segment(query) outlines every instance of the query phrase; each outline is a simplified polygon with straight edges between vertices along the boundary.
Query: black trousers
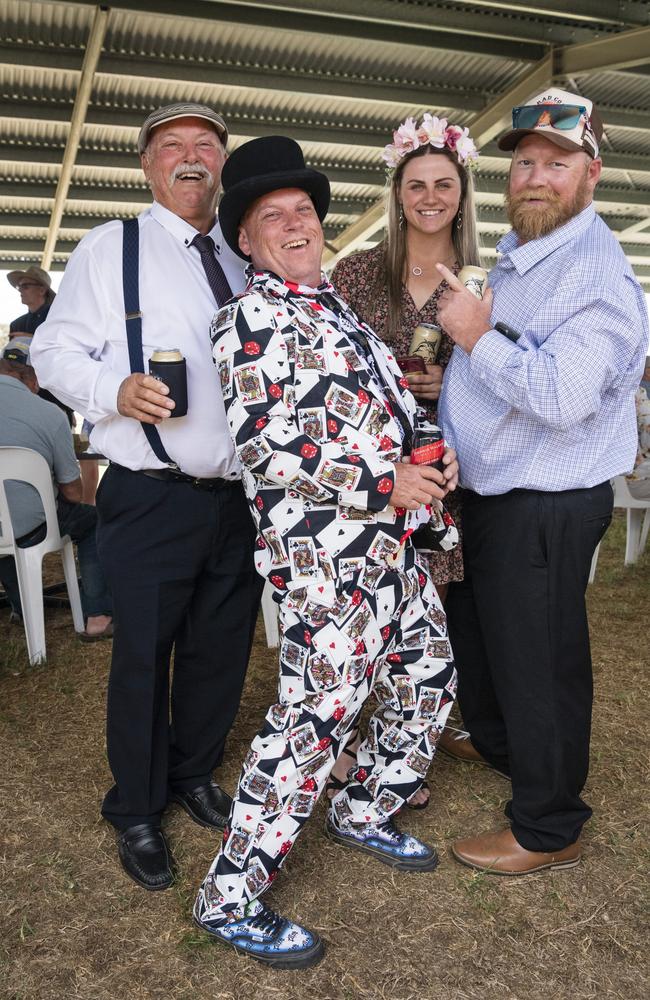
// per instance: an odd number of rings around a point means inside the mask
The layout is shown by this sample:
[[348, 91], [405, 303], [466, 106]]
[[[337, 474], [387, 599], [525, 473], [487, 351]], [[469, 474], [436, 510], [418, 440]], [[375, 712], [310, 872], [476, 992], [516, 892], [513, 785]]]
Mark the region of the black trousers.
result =
[[458, 702], [473, 744], [486, 759], [512, 776], [512, 799], [505, 808], [516, 840], [528, 851], [554, 851], [574, 843], [592, 812], [580, 796], [588, 774], [592, 695], [592, 673], [585, 595], [592, 555], [611, 520], [613, 493], [608, 482], [592, 488], [553, 493], [517, 490], [504, 495], [483, 497], [465, 490], [463, 512], [465, 581], [451, 584], [446, 607], [450, 635], [459, 677]]
[[[254, 527], [240, 483], [229, 484], [216, 493], [197, 490], [188, 484], [164, 482], [111, 465], [103, 478], [97, 495], [99, 556], [114, 596], [114, 636], [107, 709], [107, 751], [115, 783], [104, 799], [102, 815], [120, 829], [142, 822], [158, 822], [168, 800], [169, 789], [188, 790], [208, 781], [223, 755], [225, 740], [238, 708], [263, 584], [253, 566]], [[174, 664], [170, 698], [170, 660], [173, 649]]]

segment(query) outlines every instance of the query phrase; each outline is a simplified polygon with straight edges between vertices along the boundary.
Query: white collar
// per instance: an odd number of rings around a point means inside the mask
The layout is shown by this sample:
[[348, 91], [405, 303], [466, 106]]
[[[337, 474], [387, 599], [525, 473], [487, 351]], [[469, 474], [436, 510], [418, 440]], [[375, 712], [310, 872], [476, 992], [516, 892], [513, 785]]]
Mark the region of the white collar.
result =
[[[150, 210], [151, 216], [176, 239], [185, 246], [189, 246], [194, 238], [199, 232], [196, 228], [154, 200]], [[214, 223], [209, 233], [215, 244], [217, 254], [221, 254], [223, 240], [218, 220], [215, 215]]]

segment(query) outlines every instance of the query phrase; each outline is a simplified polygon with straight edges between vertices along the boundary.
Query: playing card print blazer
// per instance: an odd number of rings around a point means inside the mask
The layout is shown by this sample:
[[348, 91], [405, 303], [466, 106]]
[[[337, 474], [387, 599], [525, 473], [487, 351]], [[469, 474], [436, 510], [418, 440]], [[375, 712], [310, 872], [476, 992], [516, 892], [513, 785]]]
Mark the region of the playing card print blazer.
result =
[[[441, 529], [441, 548], [452, 548], [458, 537], [453, 521], [439, 505], [414, 511], [388, 506], [395, 481], [393, 464], [402, 458], [403, 437], [413, 429], [417, 406], [388, 347], [348, 308], [326, 280], [316, 289], [285, 281], [268, 271], [255, 271], [246, 290], [218, 312], [211, 325], [211, 338], [230, 430], [242, 466], [243, 483], [257, 530], [256, 568], [281, 594], [311, 584], [339, 585], [367, 565], [401, 569], [410, 532], [430, 519]], [[359, 350], [358, 332], [369, 350]]]

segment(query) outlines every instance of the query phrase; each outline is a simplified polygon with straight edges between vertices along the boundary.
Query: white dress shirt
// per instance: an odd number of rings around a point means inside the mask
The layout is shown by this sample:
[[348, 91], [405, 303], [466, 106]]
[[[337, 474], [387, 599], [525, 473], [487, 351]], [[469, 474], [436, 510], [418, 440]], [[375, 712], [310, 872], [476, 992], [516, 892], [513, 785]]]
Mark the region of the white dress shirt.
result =
[[[86, 234], [70, 257], [60, 288], [45, 323], [39, 327], [29, 353], [40, 383], [94, 424], [90, 439], [93, 450], [132, 470], [164, 467], [149, 446], [140, 422], [117, 413], [117, 393], [122, 382], [130, 373], [122, 284], [122, 223], [114, 220]], [[139, 216], [140, 238], [140, 301], [145, 372], [153, 350], [178, 348], [187, 361], [188, 416], [166, 420], [157, 425], [165, 450], [184, 472], [197, 477], [225, 477], [239, 474], [239, 466], [228, 429], [219, 382], [212, 359], [209, 326], [217, 307], [196, 248], [189, 246], [198, 230], [156, 202]], [[209, 234], [215, 242], [218, 258], [234, 294], [245, 287], [245, 263], [227, 247], [217, 222]]]

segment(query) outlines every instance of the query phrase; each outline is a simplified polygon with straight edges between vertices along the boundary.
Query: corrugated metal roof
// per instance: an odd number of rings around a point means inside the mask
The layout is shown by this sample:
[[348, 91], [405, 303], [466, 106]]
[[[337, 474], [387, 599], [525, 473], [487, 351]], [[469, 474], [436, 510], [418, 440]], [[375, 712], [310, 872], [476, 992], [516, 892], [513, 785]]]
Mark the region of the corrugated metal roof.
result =
[[[150, 199], [137, 163], [136, 140], [140, 123], [152, 107], [183, 98], [218, 105], [229, 121], [232, 148], [259, 134], [286, 133], [300, 140], [308, 162], [328, 172], [333, 182], [332, 211], [327, 222], [328, 234], [341, 232], [381, 196], [385, 181], [380, 151], [404, 116], [430, 110], [462, 124], [470, 123], [519, 80], [550, 48], [606, 38], [650, 23], [650, 7], [641, 0], [612, 5], [605, 0], [575, 0], [569, 5], [554, 1], [428, 0], [249, 0], [242, 2], [138, 0], [127, 9], [111, 8], [66, 203], [55, 260], [63, 262], [81, 233], [105, 217], [134, 214]], [[84, 53], [96, 8], [83, 0], [0, 0], [2, 35], [0, 64], [0, 258], [4, 261], [38, 258], [38, 243], [44, 241], [68, 134]], [[641, 67], [611, 69], [599, 65], [598, 71], [573, 77], [568, 89], [581, 89], [601, 105], [606, 128], [603, 176], [597, 203], [608, 219], [625, 226], [650, 214], [650, 78]], [[509, 160], [490, 144], [477, 179], [479, 216], [488, 254], [505, 226], [501, 194]], [[639, 275], [650, 278], [650, 244], [647, 263], [637, 266]], [[611, 60], [618, 66], [626, 59], [618, 50]]]

